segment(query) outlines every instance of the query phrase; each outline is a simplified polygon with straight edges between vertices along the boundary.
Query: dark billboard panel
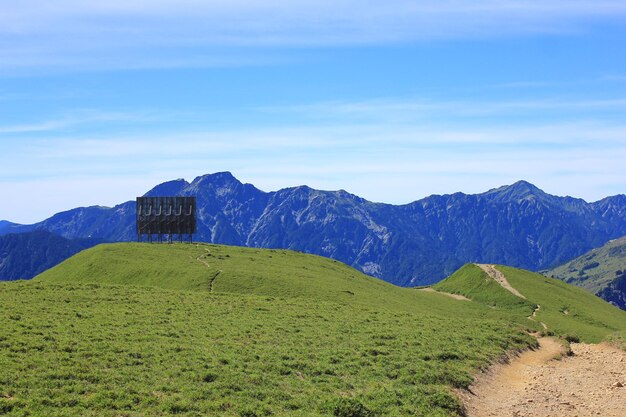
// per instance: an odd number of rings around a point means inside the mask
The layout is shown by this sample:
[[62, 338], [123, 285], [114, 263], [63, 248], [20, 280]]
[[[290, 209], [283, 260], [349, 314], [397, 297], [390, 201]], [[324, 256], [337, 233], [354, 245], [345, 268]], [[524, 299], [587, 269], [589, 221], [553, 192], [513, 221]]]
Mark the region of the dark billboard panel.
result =
[[155, 235], [159, 241], [163, 241], [163, 236], [166, 236], [167, 240], [171, 242], [174, 235], [178, 235], [179, 240], [182, 241], [185, 235], [191, 242], [193, 233], [196, 233], [196, 197], [137, 197], [137, 206], [136, 210], [138, 240], [142, 241], [145, 235], [150, 243]]

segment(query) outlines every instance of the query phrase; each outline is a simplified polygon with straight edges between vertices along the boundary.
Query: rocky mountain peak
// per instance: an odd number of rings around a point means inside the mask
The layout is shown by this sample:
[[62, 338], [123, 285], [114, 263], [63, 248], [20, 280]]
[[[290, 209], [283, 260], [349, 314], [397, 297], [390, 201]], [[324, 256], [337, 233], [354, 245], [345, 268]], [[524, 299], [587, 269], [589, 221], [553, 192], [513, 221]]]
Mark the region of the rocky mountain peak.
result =
[[209, 174], [197, 177], [193, 181], [186, 190], [187, 194], [194, 195], [200, 195], [209, 192], [214, 194], [219, 197], [223, 197], [232, 194], [241, 188], [244, 185], [229, 172], [217, 172], [219, 173]]
[[241, 182], [234, 177], [230, 171], [226, 171], [209, 174], [206, 174], [195, 178], [192, 183], [192, 185], [201, 183], [204, 184], [208, 184], [221, 185], [234, 183], [241, 184]]
[[504, 203], [509, 202], [519, 202], [525, 200], [530, 200], [534, 199], [539, 200], [547, 200], [550, 196], [546, 193], [531, 183], [524, 180], [520, 180], [510, 185], [506, 185], [501, 187], [490, 190], [482, 194], [482, 196], [486, 197], [493, 201]]
[[148, 197], [155, 196], [173, 196], [181, 194], [182, 190], [190, 184], [184, 179], [175, 179], [177, 180], [168, 181], [160, 184], [153, 188], [144, 195]]

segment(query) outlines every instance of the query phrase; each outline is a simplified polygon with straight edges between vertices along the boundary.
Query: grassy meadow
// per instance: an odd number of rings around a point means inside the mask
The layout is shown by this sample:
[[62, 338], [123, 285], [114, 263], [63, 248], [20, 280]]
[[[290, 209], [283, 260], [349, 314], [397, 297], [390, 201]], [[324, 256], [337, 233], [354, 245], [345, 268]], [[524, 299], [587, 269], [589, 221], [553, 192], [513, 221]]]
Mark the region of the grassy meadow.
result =
[[[290, 251], [257, 249], [200, 244], [190, 245], [115, 244], [98, 246], [81, 253], [30, 281], [0, 283], [0, 414], [15, 416], [340, 416], [460, 416], [463, 411], [452, 390], [469, 386], [471, 375], [508, 351], [537, 345], [527, 331], [537, 330], [538, 323], [527, 319], [529, 305], [498, 304], [495, 308], [479, 301], [461, 301], [439, 294], [392, 286], [335, 261]], [[626, 321], [618, 309], [602, 311], [612, 317], [601, 323], [570, 302], [571, 317], [589, 318], [589, 335], [612, 334], [616, 328], [626, 329]], [[510, 276], [510, 282], [524, 294], [527, 276]], [[552, 312], [546, 299], [545, 321], [552, 325]]]

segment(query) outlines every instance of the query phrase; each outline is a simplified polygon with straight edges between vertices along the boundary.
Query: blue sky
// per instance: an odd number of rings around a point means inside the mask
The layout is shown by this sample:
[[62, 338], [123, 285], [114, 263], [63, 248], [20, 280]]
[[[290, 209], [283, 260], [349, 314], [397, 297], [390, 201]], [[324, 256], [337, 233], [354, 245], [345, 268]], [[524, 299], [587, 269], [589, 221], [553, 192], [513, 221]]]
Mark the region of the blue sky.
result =
[[113, 205], [139, 196], [159, 182], [226, 170], [266, 191], [303, 184], [322, 189], [344, 189], [374, 201], [406, 203], [434, 193], [479, 192], [524, 178], [553, 194], [580, 197], [591, 201], [626, 190], [626, 1], [570, 1], [552, 0], [534, 1], [388, 1], [369, 4], [352, 0], [318, 1], [283, 1], [111, 0], [98, 5], [76, 0], [0, 2], [0, 134], [0, 195], [12, 203], [0, 206], [0, 218], [29, 224], [59, 211], [83, 205]]

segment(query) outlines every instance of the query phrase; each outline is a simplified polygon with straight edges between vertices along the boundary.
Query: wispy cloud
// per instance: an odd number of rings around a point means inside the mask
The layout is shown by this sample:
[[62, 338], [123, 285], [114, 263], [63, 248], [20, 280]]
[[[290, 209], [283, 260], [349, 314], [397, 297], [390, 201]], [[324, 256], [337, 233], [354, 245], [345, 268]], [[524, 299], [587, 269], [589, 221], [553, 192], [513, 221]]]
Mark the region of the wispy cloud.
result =
[[[620, 0], [575, 1], [553, 0], [538, 1], [526, 0], [450, 0], [435, 2], [424, 0], [396, 0], [384, 2], [365, 2], [353, 0], [215, 0], [211, 1], [191, 0], [136, 0], [99, 2], [24, 0], [4, 8], [0, 18], [0, 68], [22, 68], [32, 66], [126, 67], [199, 66], [250, 64], [244, 54], [230, 53], [226, 48], [361, 45], [374, 45], [443, 39], [492, 38], [533, 34], [569, 33], [583, 30], [599, 20], [614, 20], [626, 18], [626, 3]], [[260, 53], [255, 59], [263, 61]]]
[[267, 191], [303, 184], [323, 189], [344, 189], [374, 201], [406, 203], [434, 193], [478, 192], [521, 179], [532, 181], [547, 191], [595, 200], [610, 194], [624, 193], [626, 149], [623, 139], [626, 134], [626, 126], [554, 125], [529, 127], [512, 126], [508, 129], [466, 129], [458, 130], [381, 127], [375, 130], [346, 126], [339, 128], [300, 128], [248, 131], [208, 132], [180, 135], [155, 134], [154, 138], [130, 136], [104, 139], [55, 139], [21, 140], [2, 149], [13, 148], [1, 156], [0, 194], [28, 203], [34, 194], [46, 199], [45, 207], [2, 206], [0, 219], [29, 222], [77, 205], [94, 204], [111, 205], [140, 195], [159, 182], [182, 177], [190, 180], [197, 175], [229, 169], [243, 181], [250, 182]]
[[70, 128], [74, 128], [84, 126], [95, 126], [99, 124], [111, 124], [121, 122], [131, 122], [135, 124], [146, 122], [154, 122], [162, 117], [162, 112], [141, 112], [137, 111], [129, 112], [118, 112], [87, 109], [73, 111], [67, 114], [52, 119], [35, 122], [6, 125], [0, 125], [0, 141], [3, 136], [18, 134], [24, 134], [40, 132], [58, 132]]
[[[532, 100], [498, 100], [485, 98], [473, 100], [398, 99], [394, 98], [353, 101], [336, 101], [256, 109], [263, 117], [252, 117], [245, 123], [234, 122], [211, 128], [202, 111], [110, 111], [99, 109], [81, 109], [33, 122], [0, 126], [0, 194], [29, 202], [37, 192], [46, 198], [46, 207], [31, 208], [26, 218], [25, 206], [0, 206], [0, 219], [35, 221], [55, 212], [82, 204], [113, 204], [143, 193], [154, 184], [179, 177], [190, 179], [197, 175], [224, 170], [232, 171], [241, 179], [268, 191], [304, 183], [320, 189], [345, 189], [374, 201], [404, 203], [435, 193], [478, 192], [521, 179], [532, 181], [547, 191], [595, 200], [610, 194], [625, 193], [626, 124], [622, 116], [626, 108], [626, 99], [601, 97], [571, 100], [559, 96]], [[61, 195], [72, 195], [72, 200], [64, 200]]]
[[258, 109], [263, 112], [285, 114], [297, 114], [310, 119], [316, 118], [337, 119], [345, 120], [350, 118], [364, 120], [409, 121], [436, 119], [444, 118], [451, 122], [461, 117], [479, 118], [483, 117], [537, 115], [544, 114], [549, 110], [563, 115], [583, 111], [587, 118], [593, 118], [594, 112], [626, 111], [626, 98], [594, 99], [590, 98], [582, 99], [539, 98], [524, 100], [509, 100], [503, 101], [493, 100], [438, 101], [414, 99], [378, 99], [355, 101], [332, 101], [301, 105], [279, 106], [267, 106]]
[[[293, 119], [294, 115], [300, 118], [300, 122], [306, 129], [296, 128], [298, 135], [305, 131], [326, 132], [331, 128], [336, 136], [347, 127], [351, 132], [358, 128], [366, 136], [382, 134], [389, 129], [389, 122], [413, 125], [414, 130], [422, 126], [436, 130], [441, 120], [447, 120], [448, 128], [461, 119], [491, 120], [491, 125], [497, 128], [496, 116], [510, 116], [514, 117], [544, 115], [550, 112], [560, 116], [575, 115], [571, 123], [551, 123], [559, 129], [565, 126], [593, 125], [594, 116], [597, 112], [605, 120], [612, 112], [620, 116], [626, 109], [626, 98], [600, 98], [574, 99], [544, 98], [529, 100], [443, 100], [382, 98], [356, 101], [334, 101], [261, 107], [246, 109], [254, 114], [276, 117], [276, 123], [283, 127], [275, 130], [266, 128], [261, 131], [259, 142], [268, 141], [273, 142], [273, 137], [286, 137], [295, 129], [284, 124], [284, 118]], [[162, 123], [174, 122], [178, 124], [191, 122], [206, 125], [205, 115], [202, 111], [184, 109], [176, 110], [137, 109], [133, 110], [108, 110], [83, 108], [66, 111], [59, 115], [28, 122], [0, 124], [0, 139], [14, 135], [42, 132], [51, 134], [62, 133], [71, 127], [79, 136], [84, 129], [106, 137], [114, 126], [144, 126], [149, 130]], [[229, 136], [217, 130], [194, 132], [185, 128], [174, 135], [182, 140], [195, 140], [203, 135]], [[258, 132], [258, 127], [250, 126], [249, 130]], [[602, 127], [593, 126], [598, 132], [602, 132]], [[16, 100], [9, 95], [6, 100]], [[225, 146], [231, 146], [226, 139]], [[307, 126], [318, 125], [314, 129]], [[579, 112], [585, 115], [581, 119]]]
[[[201, 130], [184, 132], [151, 131], [138, 134], [101, 133], [99, 139], [88, 134], [89, 129], [72, 136], [56, 133], [42, 137], [23, 135], [2, 139], [0, 194], [29, 202], [33, 194], [40, 194], [47, 202], [45, 207], [2, 206], [0, 219], [30, 222], [76, 205], [91, 204], [113, 204], [143, 193], [159, 182], [181, 177], [191, 179], [196, 175], [225, 170], [233, 171], [241, 180], [250, 182], [267, 191], [303, 184], [323, 189], [345, 189], [374, 201], [404, 203], [435, 193], [478, 192], [521, 179], [530, 180], [550, 192], [595, 200], [607, 195], [625, 192], [626, 123], [600, 121], [497, 126], [424, 126], [420, 124], [352, 124], [271, 128], [230, 129], [222, 131]], [[72, 199], [60, 198], [68, 194]]]
[[582, 82], [573, 83], [571, 82], [567, 83], [550, 81], [516, 81], [514, 82], [510, 82], [493, 85], [488, 87], [494, 88], [509, 89], [532, 89], [537, 88], [556, 87], [560, 87], [573, 84], [578, 85]]

